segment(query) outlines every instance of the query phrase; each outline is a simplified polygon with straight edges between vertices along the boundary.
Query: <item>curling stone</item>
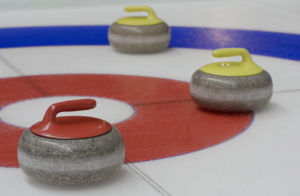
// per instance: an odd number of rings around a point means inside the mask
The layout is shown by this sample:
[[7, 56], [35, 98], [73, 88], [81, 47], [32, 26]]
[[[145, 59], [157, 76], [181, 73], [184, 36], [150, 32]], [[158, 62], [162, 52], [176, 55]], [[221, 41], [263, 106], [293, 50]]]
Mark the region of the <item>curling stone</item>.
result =
[[129, 53], [151, 53], [159, 51], [164, 49], [168, 47], [171, 38], [169, 26], [155, 15], [153, 9], [147, 6], [129, 6], [125, 7], [125, 11], [131, 12], [142, 11], [147, 11], [149, 15], [148, 17], [132, 17], [122, 18], [118, 20], [110, 26], [108, 36], [109, 42], [112, 47], [119, 51]]
[[209, 64], [204, 66], [193, 74], [190, 85], [190, 92], [193, 99], [200, 108], [219, 111], [236, 112], [244, 112], [258, 109], [266, 105], [270, 100], [272, 96], [272, 87], [273, 89], [271, 75], [253, 62], [249, 53], [246, 49], [240, 48], [229, 48], [227, 49], [222, 49], [214, 50], [212, 54], [215, 57], [227, 57], [241, 55], [244, 59], [240, 62], [218, 62]]
[[29, 176], [44, 183], [62, 185], [75, 185], [98, 182], [114, 175], [120, 168], [124, 162], [125, 154], [123, 139], [119, 131], [109, 123], [103, 120], [91, 117], [77, 116], [55, 117], [59, 112], [85, 110], [94, 108], [96, 105], [96, 101], [92, 99], [77, 100], [55, 103], [48, 108], [42, 121], [35, 124], [25, 131], [20, 138], [18, 146], [18, 159], [21, 169]]

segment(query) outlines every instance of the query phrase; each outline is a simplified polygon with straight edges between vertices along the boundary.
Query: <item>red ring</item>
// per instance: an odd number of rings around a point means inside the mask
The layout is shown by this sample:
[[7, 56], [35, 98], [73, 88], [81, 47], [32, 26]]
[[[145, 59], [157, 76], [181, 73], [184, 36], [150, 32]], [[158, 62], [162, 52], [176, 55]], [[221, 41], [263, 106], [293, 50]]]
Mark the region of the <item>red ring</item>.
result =
[[[189, 83], [166, 79], [146, 77], [117, 75], [81, 74], [71, 74], [69, 75], [47, 75], [23, 77], [9, 78], [0, 79], [0, 90], [1, 92], [0, 103], [2, 107], [15, 102], [23, 100], [51, 96], [92, 96], [109, 98], [119, 100], [127, 103], [133, 106], [136, 110], [136, 114], [131, 118], [115, 125], [119, 129], [123, 136], [126, 150], [126, 162], [136, 162], [156, 159], [179, 155], [195, 151], [212, 146], [227, 140], [237, 135], [248, 127], [252, 119], [252, 113], [236, 113], [234, 114], [202, 111], [198, 109], [191, 99], [189, 91]], [[18, 141], [22, 133], [26, 129], [0, 122], [0, 166], [13, 167], [18, 167], [17, 154], [17, 147]]]

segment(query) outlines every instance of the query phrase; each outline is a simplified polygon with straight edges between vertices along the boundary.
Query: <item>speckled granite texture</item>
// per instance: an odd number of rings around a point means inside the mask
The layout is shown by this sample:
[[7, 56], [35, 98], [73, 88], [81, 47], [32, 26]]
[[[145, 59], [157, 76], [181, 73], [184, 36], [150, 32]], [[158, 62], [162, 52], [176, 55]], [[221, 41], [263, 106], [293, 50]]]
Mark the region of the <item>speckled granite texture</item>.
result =
[[113, 23], [110, 27], [108, 37], [111, 46], [113, 46], [117, 50], [128, 53], [150, 53], [157, 52], [164, 49], [168, 47], [171, 38], [169, 26], [164, 22], [159, 24], [154, 25], [140, 26], [136, 26], [122, 25], [117, 23]]
[[200, 70], [198, 70], [193, 74], [190, 85], [190, 89], [191, 95], [196, 104], [205, 109], [220, 111], [235, 112], [242, 112], [246, 111], [255, 110], [264, 106], [269, 102], [272, 96], [272, 80], [269, 74], [265, 71], [262, 72], [256, 75], [235, 77], [231, 76], [222, 76], [212, 75], [204, 73]]
[[28, 129], [23, 133], [19, 141], [18, 150], [18, 158], [20, 166], [26, 174], [36, 179], [45, 183], [61, 185], [74, 185], [97, 182], [113, 176], [120, 168], [124, 162], [125, 154], [123, 139], [119, 131], [114, 126], [112, 130], [105, 134], [95, 137], [83, 139], [69, 140], [61, 140], [42, 137], [34, 134]]

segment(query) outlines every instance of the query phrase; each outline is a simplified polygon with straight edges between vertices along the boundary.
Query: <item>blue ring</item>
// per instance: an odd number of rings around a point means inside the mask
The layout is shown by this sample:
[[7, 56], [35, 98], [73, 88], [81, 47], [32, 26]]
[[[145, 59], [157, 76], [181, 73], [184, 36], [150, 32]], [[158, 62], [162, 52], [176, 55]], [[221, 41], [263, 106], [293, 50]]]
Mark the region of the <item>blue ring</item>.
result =
[[[268, 56], [300, 61], [300, 35], [294, 34], [258, 31], [212, 28], [188, 27], [171, 27], [171, 38], [170, 47], [201, 49], [207, 49], [212, 50], [220, 48], [238, 47], [245, 48], [252, 54]], [[109, 27], [108, 25], [102, 25], [100, 26], [66, 26], [32, 27], [2, 28], [0, 30], [0, 48], [23, 47], [46, 46], [86, 45], [109, 45], [107, 35]]]

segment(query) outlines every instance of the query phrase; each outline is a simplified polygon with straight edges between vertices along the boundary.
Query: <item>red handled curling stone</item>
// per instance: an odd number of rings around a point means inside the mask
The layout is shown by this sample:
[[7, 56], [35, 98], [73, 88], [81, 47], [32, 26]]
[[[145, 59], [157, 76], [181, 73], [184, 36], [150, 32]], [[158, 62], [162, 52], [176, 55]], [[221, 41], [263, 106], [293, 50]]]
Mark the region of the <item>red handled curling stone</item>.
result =
[[42, 121], [35, 124], [25, 131], [20, 138], [18, 148], [18, 159], [20, 166], [25, 173], [35, 179], [45, 183], [63, 185], [74, 185], [97, 182], [113, 176], [120, 168], [124, 162], [125, 154], [123, 139], [119, 131], [109, 123], [103, 120], [91, 117], [77, 116], [55, 117], [60, 112], [85, 110], [94, 108], [96, 105], [96, 101], [92, 99], [82, 99], [57, 103], [50, 106], [47, 111]]

